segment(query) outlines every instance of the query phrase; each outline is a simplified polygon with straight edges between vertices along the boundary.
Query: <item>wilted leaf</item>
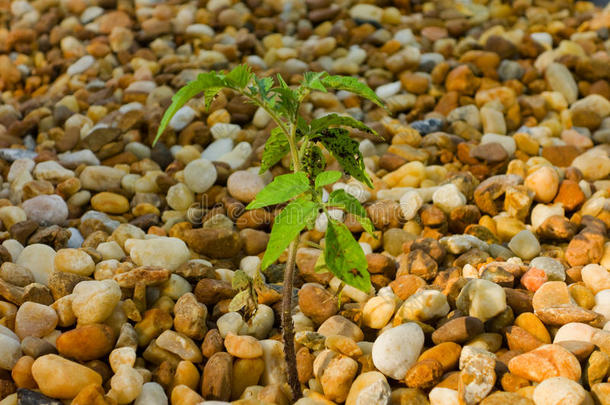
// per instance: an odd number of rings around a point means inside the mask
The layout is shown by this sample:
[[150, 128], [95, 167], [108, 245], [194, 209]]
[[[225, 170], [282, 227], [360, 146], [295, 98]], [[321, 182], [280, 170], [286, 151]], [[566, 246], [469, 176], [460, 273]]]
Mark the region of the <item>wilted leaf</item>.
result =
[[240, 310], [247, 305], [248, 305], [248, 301], [250, 297], [250, 293], [249, 290], [244, 290], [235, 295], [231, 301], [228, 307], [229, 311], [234, 312], [236, 312]]
[[233, 276], [232, 282], [232, 286], [233, 290], [241, 290], [249, 286], [249, 285], [251, 281], [250, 277], [242, 270], [236, 270]]

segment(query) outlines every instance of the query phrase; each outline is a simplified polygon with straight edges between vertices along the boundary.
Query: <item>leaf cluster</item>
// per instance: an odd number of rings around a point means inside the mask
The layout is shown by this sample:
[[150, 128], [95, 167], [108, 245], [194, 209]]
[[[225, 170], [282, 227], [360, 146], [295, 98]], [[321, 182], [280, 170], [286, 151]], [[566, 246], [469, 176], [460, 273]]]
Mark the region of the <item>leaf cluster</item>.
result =
[[[268, 170], [289, 153], [292, 157], [294, 173], [278, 176], [257, 195], [247, 208], [252, 209], [287, 203], [281, 212], [276, 216], [268, 245], [261, 264], [263, 270], [275, 262], [289, 245], [305, 228], [312, 229], [319, 214], [326, 215], [328, 224], [325, 238], [324, 261], [331, 272], [344, 282], [367, 292], [371, 289], [366, 259], [361, 247], [346, 226], [329, 215], [328, 208], [338, 208], [354, 215], [368, 233], [372, 233], [374, 228], [364, 209], [357, 199], [343, 190], [336, 190], [331, 193], [327, 203], [322, 202], [322, 188], [339, 180], [343, 174], [337, 171], [325, 171], [325, 162], [322, 147], [326, 149], [338, 162], [346, 173], [370, 187], [372, 182], [365, 169], [364, 160], [357, 141], [351, 138], [349, 128], [373, 134], [377, 133], [354, 117], [331, 113], [307, 122], [299, 113], [301, 103], [313, 91], [326, 92], [330, 89], [348, 91], [369, 100], [380, 107], [384, 107], [382, 102], [370, 88], [355, 77], [329, 75], [325, 72], [306, 72], [299, 87], [291, 87], [279, 76], [258, 78], [247, 65], [240, 65], [228, 72], [212, 72], [203, 73], [176, 93], [161, 122], [155, 142], [159, 139], [174, 115], [193, 97], [203, 93], [206, 108], [210, 105], [214, 97], [224, 88], [231, 89], [244, 96], [252, 103], [264, 109], [277, 124], [266, 143], [261, 162], [260, 172]], [[237, 288], [241, 290], [232, 302], [233, 309], [241, 309], [251, 300], [255, 301], [255, 290], [245, 274], [239, 274]]]

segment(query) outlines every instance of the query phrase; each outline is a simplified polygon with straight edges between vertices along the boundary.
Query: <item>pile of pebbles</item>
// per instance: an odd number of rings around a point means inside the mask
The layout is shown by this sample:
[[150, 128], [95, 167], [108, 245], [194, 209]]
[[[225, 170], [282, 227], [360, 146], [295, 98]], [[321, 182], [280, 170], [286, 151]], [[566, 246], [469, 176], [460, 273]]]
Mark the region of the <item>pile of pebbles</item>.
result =
[[[306, 70], [361, 76], [387, 103], [390, 113], [343, 91], [311, 94], [301, 108], [309, 118], [336, 111], [362, 120], [381, 133], [382, 140], [354, 130], [375, 188], [371, 189], [346, 176], [326, 190], [342, 188], [362, 201], [377, 230], [375, 238], [366, 234], [350, 214], [336, 213], [356, 235], [366, 254], [374, 290], [370, 295], [346, 286], [339, 295], [340, 281], [314, 268], [321, 251], [304, 242], [321, 242], [327, 224], [322, 220], [300, 237], [294, 313], [298, 371], [305, 395], [297, 404], [568, 405], [610, 405], [610, 7], [602, 10], [587, 2], [528, 0], [433, 1], [383, 0], [370, 4], [349, 0], [174, 0], [15, 0], [2, 3], [0, 38], [0, 263], [0, 404], [178, 405], [215, 404], [290, 404], [279, 322], [282, 274], [286, 257], [264, 272], [255, 315], [229, 311], [233, 274], [238, 268], [253, 276], [259, 269], [277, 209], [243, 209], [273, 177], [290, 171], [287, 158], [260, 177], [257, 173], [264, 142], [273, 127], [269, 115], [230, 92], [221, 92], [207, 112], [201, 97], [180, 108], [158, 145], [151, 146], [163, 113], [177, 89], [204, 71], [248, 63], [259, 75], [279, 74], [296, 85]], [[329, 168], [339, 167], [328, 155]]]

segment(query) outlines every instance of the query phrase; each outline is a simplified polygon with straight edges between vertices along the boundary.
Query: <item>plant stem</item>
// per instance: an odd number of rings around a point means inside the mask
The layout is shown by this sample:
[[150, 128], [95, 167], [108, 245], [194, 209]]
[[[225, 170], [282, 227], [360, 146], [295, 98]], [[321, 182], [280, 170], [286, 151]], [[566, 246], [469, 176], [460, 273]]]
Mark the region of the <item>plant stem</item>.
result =
[[292, 317], [292, 304], [293, 282], [296, 256], [299, 238], [298, 235], [291, 243], [289, 247], [288, 259], [286, 263], [283, 286], [282, 299], [282, 311], [281, 315], [282, 331], [282, 335], [284, 342], [285, 356], [287, 367], [288, 381], [292, 391], [293, 403], [302, 397], [301, 385], [298, 378], [298, 374], [296, 364], [296, 356], [294, 344], [294, 327]]
[[[297, 250], [298, 248], [299, 237], [298, 234], [289, 246], [288, 255], [284, 275], [282, 299], [282, 317], [281, 319], [285, 352], [285, 356], [287, 365], [288, 379], [289, 384], [292, 390], [293, 398], [293, 402], [302, 397], [301, 385], [298, 376], [295, 348], [294, 347], [294, 327], [292, 317], [292, 297], [294, 274]], [[290, 124], [290, 132], [288, 138], [293, 166], [293, 173], [300, 171], [300, 165], [297, 147], [296, 146], [296, 123]]]
[[[288, 255], [284, 275], [282, 298], [281, 325], [282, 329], [282, 337], [284, 342], [285, 358], [287, 367], [288, 381], [292, 391], [292, 402], [295, 402], [302, 397], [301, 385], [298, 376], [295, 348], [294, 345], [294, 328], [292, 316], [292, 295], [296, 255], [298, 247], [299, 236], [296, 236], [294, 240], [289, 244]], [[296, 139], [296, 131], [297, 127], [296, 122], [292, 123], [287, 127], [285, 122], [272, 110], [263, 102], [242, 92], [242, 93], [250, 98], [255, 104], [264, 109], [283, 131], [287, 138], [289, 145], [294, 174], [300, 170], [300, 165]]]

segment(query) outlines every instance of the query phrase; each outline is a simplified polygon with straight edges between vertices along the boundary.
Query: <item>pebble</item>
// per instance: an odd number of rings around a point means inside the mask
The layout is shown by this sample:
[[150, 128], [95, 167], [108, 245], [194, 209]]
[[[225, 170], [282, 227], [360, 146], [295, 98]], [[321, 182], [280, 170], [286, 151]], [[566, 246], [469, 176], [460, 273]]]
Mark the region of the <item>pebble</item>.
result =
[[62, 225], [68, 219], [68, 207], [65, 201], [58, 195], [40, 195], [23, 202], [22, 207], [26, 214], [28, 219], [34, 221], [43, 226], [54, 225]]
[[196, 111], [191, 108], [191, 107], [187, 105], [180, 108], [175, 114], [172, 118], [169, 123], [169, 127], [177, 131], [179, 131], [183, 129], [194, 119], [196, 115]]
[[354, 380], [349, 390], [345, 403], [347, 405], [354, 405], [364, 403], [375, 405], [380, 405], [387, 404], [390, 399], [391, 392], [390, 387], [384, 375], [376, 371], [370, 371], [361, 374]]
[[499, 285], [487, 280], [480, 279], [476, 280], [470, 280], [462, 289], [457, 298], [456, 304], [457, 308], [473, 317], [486, 321], [503, 312], [506, 308], [506, 295], [503, 289]]
[[230, 175], [227, 181], [227, 190], [231, 196], [242, 202], [247, 203], [253, 201], [258, 193], [265, 187], [265, 183], [262, 178], [262, 177], [255, 173], [243, 170], [244, 171], [236, 171]]
[[57, 314], [54, 309], [48, 306], [33, 302], [25, 302], [20, 306], [15, 318], [15, 332], [21, 340], [29, 336], [38, 337], [44, 337], [53, 331], [57, 325], [58, 321]]
[[75, 249], [61, 249], [55, 254], [54, 263], [55, 271], [60, 271], [85, 276], [90, 276], [95, 270], [95, 264], [92, 258], [88, 254], [81, 250]]
[[68, 67], [67, 72], [68, 75], [71, 76], [77, 75], [82, 73], [89, 69], [95, 63], [95, 59], [90, 55], [85, 55]]
[[144, 239], [128, 239], [125, 243], [125, 247], [134, 263], [140, 266], [159, 266], [171, 270], [175, 270], [188, 261], [190, 257], [190, 253], [185, 243], [180, 239], [172, 237], [169, 238], [163, 237], [162, 238]]
[[102, 377], [98, 373], [87, 367], [54, 354], [48, 354], [36, 359], [32, 365], [31, 369], [32, 375], [40, 390], [43, 394], [53, 398], [66, 399], [73, 399], [82, 389], [91, 384], [101, 385], [102, 381]]
[[41, 244], [32, 244], [27, 246], [22, 250], [17, 259], [16, 264], [29, 269], [34, 277], [35, 282], [45, 285], [48, 285], [49, 276], [54, 270], [54, 259], [56, 254], [55, 250], [47, 245]]
[[586, 393], [583, 387], [579, 384], [565, 377], [555, 377], [544, 380], [538, 385], [536, 387], [533, 394], [533, 402], [537, 405], [578, 404], [585, 403], [586, 397]]
[[516, 234], [510, 241], [508, 245], [512, 252], [521, 258], [525, 260], [529, 260], [537, 256], [540, 252], [540, 244], [537, 238], [531, 231], [527, 230], [523, 230]]
[[0, 369], [11, 371], [22, 355], [21, 346], [19, 340], [10, 336], [4, 334], [0, 334]]
[[194, 192], [201, 193], [206, 191], [213, 185], [217, 178], [217, 172], [215, 167], [208, 159], [198, 159], [190, 162], [184, 169], [184, 174], [185, 184]]
[[83, 281], [79, 283], [74, 287], [73, 294], [72, 308], [76, 317], [81, 324], [99, 323], [105, 321], [112, 313], [119, 302], [121, 297], [121, 291], [119, 285], [113, 280], [103, 280], [99, 281]]
[[555, 377], [560, 377], [576, 381], [578, 381], [581, 375], [581, 369], [580, 364], [575, 356], [566, 349], [557, 344], [550, 344], [541, 346], [527, 353], [516, 356], [511, 359], [508, 364], [510, 372], [516, 375], [527, 379], [531, 381], [540, 382]]
[[415, 363], [423, 347], [424, 339], [424, 335], [420, 326], [413, 322], [409, 322], [390, 329], [381, 334], [374, 342], [372, 351], [372, 355], [374, 366], [385, 375], [394, 379], [399, 380], [404, 378], [408, 369]]

